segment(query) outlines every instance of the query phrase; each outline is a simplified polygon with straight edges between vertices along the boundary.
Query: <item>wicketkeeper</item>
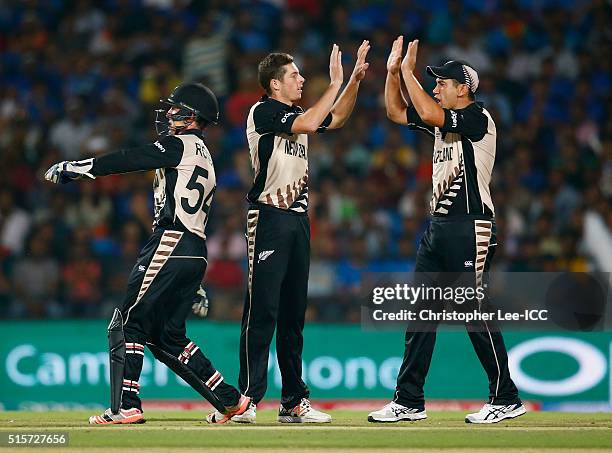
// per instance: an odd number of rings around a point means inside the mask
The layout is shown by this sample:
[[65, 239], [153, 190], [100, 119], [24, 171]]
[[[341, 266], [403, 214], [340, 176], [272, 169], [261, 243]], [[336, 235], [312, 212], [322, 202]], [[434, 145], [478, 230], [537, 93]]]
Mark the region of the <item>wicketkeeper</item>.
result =
[[210, 402], [217, 410], [206, 418], [211, 423], [224, 423], [234, 415], [244, 413], [251, 400], [225, 381], [221, 374], [204, 355], [199, 347], [186, 336], [185, 320], [192, 310], [201, 316], [207, 310], [200, 284], [207, 265], [205, 226], [216, 185], [214, 166], [202, 133], [207, 126], [217, 122], [219, 113], [217, 99], [209, 89], [197, 82], [178, 86], [165, 102], [169, 110], [158, 110], [156, 126], [161, 137], [157, 142], [95, 158], [55, 164], [46, 173], [45, 178], [54, 183], [64, 183], [78, 179], [94, 179], [98, 176], [155, 169], [154, 193], [155, 203], [155, 217], [152, 235], [140, 254], [130, 276], [124, 302], [115, 310], [109, 328], [111, 407], [101, 414], [89, 418], [89, 424], [116, 424], [141, 423], [145, 421], [141, 403], [139, 379], [146, 345], [157, 359], [164, 363]]

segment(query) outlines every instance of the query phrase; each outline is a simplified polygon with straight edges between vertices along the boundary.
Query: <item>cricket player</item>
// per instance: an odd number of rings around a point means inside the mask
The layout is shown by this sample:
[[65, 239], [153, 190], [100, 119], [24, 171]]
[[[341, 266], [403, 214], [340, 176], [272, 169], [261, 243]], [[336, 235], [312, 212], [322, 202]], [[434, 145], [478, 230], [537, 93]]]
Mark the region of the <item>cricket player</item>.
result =
[[46, 173], [45, 178], [54, 183], [64, 183], [75, 180], [136, 171], [155, 170], [154, 190], [155, 214], [152, 235], [140, 254], [129, 278], [126, 295], [121, 307], [116, 308], [108, 329], [111, 379], [111, 407], [101, 414], [89, 417], [89, 423], [95, 425], [141, 423], [145, 421], [139, 394], [139, 382], [146, 344], [157, 359], [164, 363], [213, 404], [217, 410], [206, 417], [209, 423], [225, 423], [234, 415], [243, 413], [248, 407], [250, 399], [228, 384], [195, 343], [186, 336], [185, 320], [192, 309], [201, 316], [205, 306], [193, 300], [203, 296], [200, 286], [207, 264], [205, 227], [216, 186], [216, 180], [213, 162], [204, 140], [203, 129], [218, 121], [219, 111], [216, 96], [206, 87], [197, 83], [187, 83], [177, 87], [165, 102], [167, 109], [157, 110], [156, 126], [161, 137], [153, 143], [95, 158], [54, 164]]
[[[439, 67], [427, 66], [427, 73], [436, 79], [433, 99], [423, 89], [414, 74], [417, 55], [418, 39], [409, 43], [406, 55], [402, 60], [403, 36], [394, 41], [387, 65], [387, 75], [385, 89], [385, 103], [388, 117], [394, 122], [431, 135], [434, 140], [433, 165], [433, 192], [430, 205], [431, 221], [420, 243], [416, 260], [415, 273], [473, 273], [475, 285], [482, 286], [483, 274], [488, 271], [496, 247], [495, 213], [489, 187], [496, 151], [496, 126], [490, 114], [474, 97], [479, 81], [477, 71], [466, 62], [450, 61]], [[468, 326], [468, 334], [477, 355], [488, 376], [489, 386], [489, 400], [480, 411], [466, 416], [465, 421], [469, 423], [496, 423], [502, 420], [518, 417], [526, 412], [509, 372], [507, 353], [501, 333], [486, 321], [479, 325]], [[436, 338], [435, 324], [432, 328], [406, 332], [404, 359], [398, 375], [396, 391], [392, 402], [369, 414], [368, 420], [372, 422], [396, 422], [404, 420], [420, 420], [426, 418], [423, 387], [430, 364]], [[400, 76], [403, 78], [411, 105], [402, 96]]]
[[282, 377], [282, 395], [277, 421], [284, 423], [324, 423], [332, 421], [330, 416], [313, 408], [309, 400], [309, 391], [302, 379], [303, 330], [305, 318], [310, 258], [310, 228], [308, 216], [308, 134], [342, 127], [352, 112], [360, 84], [369, 65], [365, 60], [370, 47], [368, 41], [363, 41], [358, 50], [354, 69], [344, 90], [340, 93], [343, 82], [343, 72], [340, 49], [334, 44], [329, 59], [330, 82], [326, 90], [314, 105], [305, 111], [298, 105], [305, 80], [290, 54], [282, 53], [271, 53], [259, 63], [259, 81], [266, 94], [249, 111], [246, 130], [254, 176], [253, 186], [246, 197], [250, 205], [247, 217], [248, 261], [248, 283], [243, 314], [240, 344], [240, 363], [239, 386], [242, 392], [253, 399], [245, 414], [232, 417], [233, 421], [251, 423], [256, 421], [256, 405], [264, 396], [267, 386], [269, 348], [276, 329], [276, 354]]

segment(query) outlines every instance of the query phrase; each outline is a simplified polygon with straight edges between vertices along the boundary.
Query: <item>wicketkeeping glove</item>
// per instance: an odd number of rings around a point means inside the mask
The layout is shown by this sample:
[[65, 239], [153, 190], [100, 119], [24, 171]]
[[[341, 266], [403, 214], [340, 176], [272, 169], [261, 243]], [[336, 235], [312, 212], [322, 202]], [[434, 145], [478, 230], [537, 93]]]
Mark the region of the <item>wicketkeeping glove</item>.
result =
[[196, 294], [192, 307], [193, 313], [202, 318], [206, 317], [208, 313], [209, 307], [209, 301], [206, 293], [204, 289], [203, 289], [201, 285]]
[[95, 179], [95, 177], [90, 173], [93, 166], [93, 158], [77, 161], [63, 161], [53, 165], [45, 172], [45, 179], [56, 184], [64, 184], [74, 180], [81, 179], [85, 177]]

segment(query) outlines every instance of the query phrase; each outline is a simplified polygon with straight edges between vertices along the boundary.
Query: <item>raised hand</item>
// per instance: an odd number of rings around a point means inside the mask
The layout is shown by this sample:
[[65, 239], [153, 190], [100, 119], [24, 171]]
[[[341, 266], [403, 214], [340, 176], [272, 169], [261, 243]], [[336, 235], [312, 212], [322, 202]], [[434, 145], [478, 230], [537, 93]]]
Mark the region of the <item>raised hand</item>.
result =
[[330, 56], [330, 62], [329, 66], [330, 72], [330, 79], [331, 83], [342, 84], [343, 80], [343, 70], [341, 62], [341, 56], [342, 54], [337, 44], [334, 44]]
[[400, 69], [402, 53], [403, 43], [403, 36], [399, 36], [393, 43], [388, 59], [387, 64], [387, 71], [395, 75], [399, 73]]
[[364, 40], [360, 46], [357, 53], [357, 58], [354, 69], [351, 75], [351, 79], [358, 81], [362, 81], [365, 76], [367, 70], [370, 64], [365, 61], [367, 54], [370, 49], [369, 40]]
[[401, 66], [402, 71], [407, 72], [413, 72], [415, 68], [417, 56], [419, 39], [415, 39], [408, 44], [408, 48], [403, 60]]

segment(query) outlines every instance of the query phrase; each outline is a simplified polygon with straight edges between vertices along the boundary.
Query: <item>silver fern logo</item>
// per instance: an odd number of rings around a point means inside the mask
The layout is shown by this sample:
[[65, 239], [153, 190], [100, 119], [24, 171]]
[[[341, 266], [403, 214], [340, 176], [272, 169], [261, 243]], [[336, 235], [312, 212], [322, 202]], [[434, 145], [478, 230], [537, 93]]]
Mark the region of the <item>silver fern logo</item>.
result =
[[270, 250], [266, 251], [263, 251], [259, 253], [258, 258], [258, 263], [262, 261], [265, 261], [269, 256], [273, 254], [275, 250]]

